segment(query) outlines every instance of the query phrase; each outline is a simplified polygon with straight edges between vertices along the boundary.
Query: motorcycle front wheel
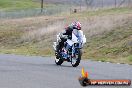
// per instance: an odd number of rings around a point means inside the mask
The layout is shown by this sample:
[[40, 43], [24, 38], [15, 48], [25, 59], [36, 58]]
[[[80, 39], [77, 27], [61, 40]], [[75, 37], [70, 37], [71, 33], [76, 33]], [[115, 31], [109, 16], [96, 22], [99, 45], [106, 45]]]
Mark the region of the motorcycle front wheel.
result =
[[80, 63], [82, 54], [82, 50], [80, 49], [78, 49], [78, 53], [77, 56], [76, 54], [74, 59], [73, 57], [71, 63], [73, 67], [77, 67]]

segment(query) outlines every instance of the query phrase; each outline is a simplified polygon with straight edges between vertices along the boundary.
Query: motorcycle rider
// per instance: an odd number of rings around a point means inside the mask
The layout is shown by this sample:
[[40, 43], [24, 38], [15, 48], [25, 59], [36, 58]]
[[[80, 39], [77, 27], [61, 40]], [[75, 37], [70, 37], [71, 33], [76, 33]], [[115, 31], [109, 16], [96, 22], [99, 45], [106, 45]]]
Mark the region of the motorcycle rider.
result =
[[78, 35], [78, 31], [81, 30], [81, 23], [77, 21], [78, 22], [73, 22], [73, 23], [64, 29], [66, 30], [62, 33], [60, 33], [59, 38], [60, 36], [60, 40], [56, 42], [58, 42], [58, 43], [56, 47], [56, 55], [60, 55], [57, 53], [59, 53], [59, 49], [60, 51], [64, 46], [64, 42], [66, 42], [68, 38], [69, 39], [71, 40], [72, 38], [72, 33], [76, 34], [75, 35], [80, 37], [81, 39], [82, 35]]

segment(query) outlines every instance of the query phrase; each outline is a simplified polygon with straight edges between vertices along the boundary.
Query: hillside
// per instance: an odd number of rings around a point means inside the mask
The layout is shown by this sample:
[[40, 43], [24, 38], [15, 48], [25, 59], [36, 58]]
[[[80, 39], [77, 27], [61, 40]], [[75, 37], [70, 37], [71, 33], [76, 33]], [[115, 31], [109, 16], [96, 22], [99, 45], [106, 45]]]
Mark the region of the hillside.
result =
[[65, 13], [58, 16], [46, 16], [34, 17], [18, 19], [1, 20], [0, 23], [0, 52], [3, 53], [11, 53], [29, 55], [39, 55], [43, 56], [48, 55], [54, 55], [54, 50], [53, 52], [52, 44], [56, 39], [56, 34], [62, 31], [66, 25], [74, 21], [75, 20], [79, 20], [82, 24], [82, 28], [87, 38], [87, 42], [85, 46], [83, 52], [84, 50], [83, 58], [86, 59], [98, 60], [115, 62], [128, 63], [132, 64], [132, 55], [131, 57], [132, 51], [132, 12], [131, 8], [115, 8], [117, 9], [112, 9], [93, 11], [85, 11], [80, 13], [68, 14]]
[[84, 51], [85, 51], [84, 56], [87, 56], [84, 58], [93, 58], [97, 60], [106, 61], [115, 62], [119, 62], [123, 63], [125, 62], [130, 63], [131, 60], [132, 62], [132, 54], [131, 56], [132, 52], [132, 23], [131, 18], [128, 18], [126, 22], [125, 22], [121, 25], [117, 26], [113, 29], [108, 32], [104, 31], [104, 32], [98, 35], [95, 35], [89, 38], [89, 43], [87, 43], [86, 47]]

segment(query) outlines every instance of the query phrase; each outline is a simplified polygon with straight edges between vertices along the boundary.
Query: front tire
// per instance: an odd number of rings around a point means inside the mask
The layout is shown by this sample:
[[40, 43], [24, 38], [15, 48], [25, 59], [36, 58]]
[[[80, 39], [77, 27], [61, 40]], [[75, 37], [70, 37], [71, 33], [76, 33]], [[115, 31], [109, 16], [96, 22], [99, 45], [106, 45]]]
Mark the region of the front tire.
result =
[[[82, 50], [80, 49], [78, 49], [78, 57], [77, 55], [75, 63], [72, 62], [72, 66], [75, 67], [77, 67], [80, 63], [82, 54]], [[73, 61], [73, 58], [72, 59]]]

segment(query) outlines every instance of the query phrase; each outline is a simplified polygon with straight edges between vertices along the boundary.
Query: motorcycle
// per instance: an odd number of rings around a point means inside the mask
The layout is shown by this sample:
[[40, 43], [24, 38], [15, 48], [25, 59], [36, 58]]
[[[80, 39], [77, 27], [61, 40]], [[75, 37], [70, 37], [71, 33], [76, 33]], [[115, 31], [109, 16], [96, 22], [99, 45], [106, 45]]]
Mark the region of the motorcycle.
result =
[[[64, 61], [71, 62], [71, 63], [73, 67], [77, 67], [79, 64], [81, 60], [82, 53], [82, 49], [85, 42], [86, 44], [86, 40], [85, 35], [84, 36], [82, 30], [81, 32], [82, 36], [81, 40], [80, 37], [76, 36], [73, 32], [72, 35], [72, 39], [67, 39], [66, 43], [65, 41], [64, 43], [64, 47], [59, 50], [59, 53], [56, 53], [56, 49], [58, 44], [57, 44], [59, 40], [60, 42], [60, 34], [57, 35], [57, 42], [53, 42], [53, 46], [55, 53], [56, 58], [55, 56], [55, 62], [57, 65], [61, 65]], [[67, 37], [67, 35], [63, 35], [63, 37]]]

